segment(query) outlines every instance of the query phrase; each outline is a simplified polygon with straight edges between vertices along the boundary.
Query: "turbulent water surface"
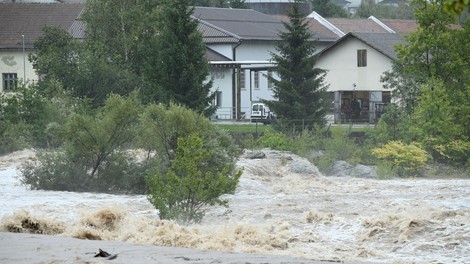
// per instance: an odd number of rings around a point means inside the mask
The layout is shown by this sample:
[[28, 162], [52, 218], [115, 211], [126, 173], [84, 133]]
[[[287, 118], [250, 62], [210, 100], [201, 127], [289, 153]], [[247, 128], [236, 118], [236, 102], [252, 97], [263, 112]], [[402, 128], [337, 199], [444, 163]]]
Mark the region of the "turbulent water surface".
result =
[[158, 213], [144, 196], [109, 195], [105, 194], [43, 191], [31, 191], [21, 185], [18, 179], [20, 162], [33, 155], [32, 151], [24, 151], [0, 158], [0, 231], [23, 232], [35, 232], [70, 237], [124, 241], [150, 245], [187, 247], [208, 250], [218, 250], [238, 252], [250, 252], [296, 256], [320, 260], [367, 261], [389, 263], [470, 263], [470, 180], [460, 179], [404, 179], [384, 180], [329, 177], [321, 176], [313, 165], [293, 154], [267, 151], [267, 159], [240, 159], [238, 165], [245, 169], [235, 194], [226, 196], [230, 200], [228, 208], [210, 207], [201, 225], [182, 226], [170, 221], [158, 220]]

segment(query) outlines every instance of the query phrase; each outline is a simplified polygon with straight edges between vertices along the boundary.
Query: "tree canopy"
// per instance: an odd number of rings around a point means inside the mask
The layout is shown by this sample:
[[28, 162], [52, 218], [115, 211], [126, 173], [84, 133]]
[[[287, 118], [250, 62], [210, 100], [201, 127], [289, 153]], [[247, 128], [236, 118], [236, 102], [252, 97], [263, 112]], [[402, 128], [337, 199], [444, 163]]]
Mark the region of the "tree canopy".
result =
[[[392, 94], [404, 108], [412, 120], [415, 137], [426, 144], [437, 157], [448, 158], [458, 152], [454, 147], [458, 146], [467, 146], [463, 156], [470, 155], [470, 144], [456, 144], [456, 142], [468, 142], [470, 133], [470, 80], [469, 75], [470, 63], [469, 56], [470, 52], [469, 39], [470, 24], [468, 20], [462, 29], [456, 26], [456, 17], [444, 11], [444, 0], [417, 0], [413, 2], [417, 7], [415, 13], [419, 28], [405, 37], [406, 43], [396, 46], [397, 58], [393, 63], [392, 70], [384, 74], [382, 78], [386, 87], [394, 89]], [[462, 155], [458, 154], [460, 160]]]
[[341, 7], [341, 6], [337, 5], [330, 0], [309, 0], [312, 5], [313, 11], [317, 12], [320, 15], [324, 17], [348, 17], [348, 14], [346, 10]]

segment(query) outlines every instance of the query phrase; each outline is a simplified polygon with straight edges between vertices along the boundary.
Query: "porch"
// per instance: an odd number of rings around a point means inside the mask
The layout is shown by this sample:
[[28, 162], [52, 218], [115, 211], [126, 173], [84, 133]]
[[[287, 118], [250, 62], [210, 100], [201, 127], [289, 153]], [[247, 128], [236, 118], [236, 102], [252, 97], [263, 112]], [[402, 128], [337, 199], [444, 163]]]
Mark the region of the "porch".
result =
[[376, 123], [380, 117], [384, 110], [385, 106], [391, 102], [390, 91], [335, 91], [329, 93], [332, 102], [332, 106], [329, 113], [334, 115], [334, 124], [343, 123]]

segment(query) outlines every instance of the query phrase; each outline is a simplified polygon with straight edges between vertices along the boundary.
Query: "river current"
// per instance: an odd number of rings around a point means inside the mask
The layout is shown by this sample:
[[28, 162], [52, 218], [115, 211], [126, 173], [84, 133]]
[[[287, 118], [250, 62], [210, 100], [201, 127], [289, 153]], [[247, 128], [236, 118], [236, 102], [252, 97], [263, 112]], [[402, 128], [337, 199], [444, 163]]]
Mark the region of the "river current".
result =
[[[470, 263], [470, 179], [429, 179], [419, 178], [386, 180], [323, 176], [307, 161], [293, 154], [266, 150], [267, 159], [249, 159], [242, 157], [237, 164], [245, 170], [235, 193], [226, 197], [229, 201], [229, 207], [209, 207], [202, 223], [188, 226], [183, 226], [171, 221], [159, 220], [158, 213], [143, 195], [111, 195], [105, 194], [45, 191], [32, 191], [21, 185], [19, 179], [21, 162], [33, 156], [33, 151], [23, 151], [0, 157], [0, 231], [31, 232], [86, 239], [98, 239], [130, 242], [138, 244], [185, 247], [198, 249], [296, 256], [319, 260], [379, 262], [386, 263]], [[312, 167], [307, 170], [297, 170], [299, 164]]]

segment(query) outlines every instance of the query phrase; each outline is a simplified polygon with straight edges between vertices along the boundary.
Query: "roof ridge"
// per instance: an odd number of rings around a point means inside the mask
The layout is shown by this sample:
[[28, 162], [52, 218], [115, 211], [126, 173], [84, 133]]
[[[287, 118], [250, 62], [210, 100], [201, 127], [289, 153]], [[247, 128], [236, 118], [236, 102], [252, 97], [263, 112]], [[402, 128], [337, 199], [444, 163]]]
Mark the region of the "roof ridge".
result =
[[342, 37], [346, 34], [338, 28], [326, 19], [324, 18], [315, 11], [313, 11], [306, 17], [311, 18], [312, 18], [316, 20], [321, 24], [330, 30], [337, 35], [337, 36]]
[[199, 23], [205, 24], [205, 25], [213, 28], [222, 32], [239, 40], [241, 39], [241, 37], [233, 33], [221, 28], [199, 18], [194, 15], [190, 15], [195, 19], [198, 20]]
[[367, 19], [370, 20], [371, 20], [376, 23], [384, 29], [390, 33], [397, 33], [394, 30], [389, 27], [384, 23], [372, 15]]

